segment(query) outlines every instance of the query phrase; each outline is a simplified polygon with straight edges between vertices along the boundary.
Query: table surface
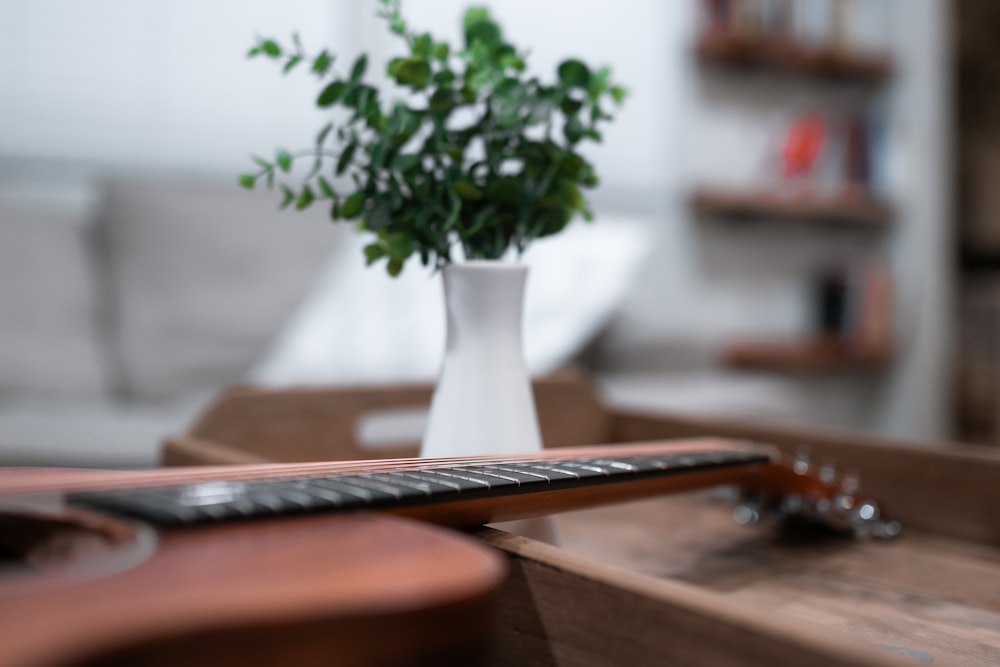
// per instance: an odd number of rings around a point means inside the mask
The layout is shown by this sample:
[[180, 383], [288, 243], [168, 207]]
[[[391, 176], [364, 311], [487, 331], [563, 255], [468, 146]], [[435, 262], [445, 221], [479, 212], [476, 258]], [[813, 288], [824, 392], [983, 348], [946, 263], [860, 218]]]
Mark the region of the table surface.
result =
[[906, 531], [896, 540], [885, 542], [783, 535], [773, 525], [740, 526], [731, 519], [731, 506], [702, 493], [643, 501], [559, 515], [555, 522], [560, 548], [602, 563], [694, 585], [766, 614], [821, 626], [843, 637], [845, 643], [862, 641], [927, 662], [994, 666], [1000, 664], [1000, 550], [979, 544]]

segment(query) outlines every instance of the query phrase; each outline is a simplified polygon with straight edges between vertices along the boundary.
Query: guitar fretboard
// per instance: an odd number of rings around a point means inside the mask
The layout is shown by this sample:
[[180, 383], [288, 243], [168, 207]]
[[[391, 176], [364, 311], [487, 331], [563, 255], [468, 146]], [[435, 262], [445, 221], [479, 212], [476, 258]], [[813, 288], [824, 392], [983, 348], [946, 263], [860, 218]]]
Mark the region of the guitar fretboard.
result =
[[745, 450], [733, 450], [641, 456], [531, 460], [501, 460], [440, 467], [435, 465], [421, 466], [417, 460], [410, 465], [356, 472], [232, 481], [222, 480], [179, 485], [71, 493], [66, 497], [69, 503], [163, 525], [192, 524], [277, 515], [368, 509], [385, 509], [447, 501], [520, 494], [612, 483], [715, 469], [757, 465], [770, 461], [766, 454]]

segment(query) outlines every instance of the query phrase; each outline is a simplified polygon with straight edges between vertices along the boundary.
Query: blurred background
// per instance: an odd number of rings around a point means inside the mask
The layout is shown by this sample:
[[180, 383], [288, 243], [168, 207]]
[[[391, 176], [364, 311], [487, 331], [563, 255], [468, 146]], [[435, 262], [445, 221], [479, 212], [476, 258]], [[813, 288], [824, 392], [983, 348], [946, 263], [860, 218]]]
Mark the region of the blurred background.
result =
[[[533, 255], [526, 330], [529, 363], [539, 374], [573, 362], [593, 372], [608, 402], [637, 408], [769, 420], [908, 440], [998, 443], [1000, 264], [1000, 190], [989, 181], [1000, 176], [1000, 50], [989, 27], [1000, 25], [997, 6], [989, 0], [505, 0], [491, 8], [509, 40], [529, 50], [528, 68], [546, 77], [569, 55], [610, 68], [630, 95], [598, 147], [588, 149], [602, 182], [591, 198], [598, 222], [541, 243]], [[327, 118], [312, 104], [319, 89], [315, 77], [244, 57], [257, 34], [288, 42], [295, 31], [309, 51], [330, 48], [345, 69], [360, 51], [369, 53], [371, 79], [401, 47], [376, 16], [375, 0], [226, 0], [138, 3], [127, 0], [0, 0], [0, 464], [153, 465], [161, 437], [182, 430], [218, 388], [240, 382], [350, 384], [433, 381], [444, 333], [437, 280], [413, 262], [398, 282], [364, 268], [358, 239], [316, 207], [304, 213], [277, 212], [278, 194], [239, 190], [235, 174], [253, 169], [248, 154], [309, 146]], [[464, 1], [405, 0], [402, 8], [412, 28], [459, 41]]]

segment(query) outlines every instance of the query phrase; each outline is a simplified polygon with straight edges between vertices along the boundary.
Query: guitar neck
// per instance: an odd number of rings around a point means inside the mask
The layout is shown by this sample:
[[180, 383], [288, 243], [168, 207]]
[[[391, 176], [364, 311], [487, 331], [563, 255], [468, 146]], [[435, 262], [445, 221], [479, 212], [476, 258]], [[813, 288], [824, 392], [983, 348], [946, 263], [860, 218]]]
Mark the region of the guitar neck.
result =
[[134, 475], [109, 488], [92, 488], [95, 482], [67, 494], [66, 499], [71, 504], [162, 525], [184, 525], [309, 512], [368, 510], [384, 511], [457, 527], [524, 518], [652, 495], [741, 481], [769, 467], [774, 458], [772, 451], [723, 440], [694, 440], [665, 443], [560, 449], [526, 455], [433, 459], [416, 459], [244, 467]]

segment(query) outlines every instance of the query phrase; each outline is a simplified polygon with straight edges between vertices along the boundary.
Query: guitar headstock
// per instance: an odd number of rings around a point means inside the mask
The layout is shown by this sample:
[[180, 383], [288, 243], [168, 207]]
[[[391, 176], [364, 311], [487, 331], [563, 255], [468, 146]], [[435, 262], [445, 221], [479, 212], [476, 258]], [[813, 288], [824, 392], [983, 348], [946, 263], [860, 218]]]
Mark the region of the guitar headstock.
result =
[[788, 523], [793, 522], [825, 527], [835, 532], [850, 534], [857, 538], [891, 539], [901, 532], [901, 524], [897, 521], [884, 518], [880, 505], [862, 492], [859, 473], [855, 470], [848, 469], [839, 474], [833, 461], [825, 461], [819, 465], [810, 460], [808, 449], [803, 446], [791, 460], [780, 460], [752, 476], [736, 487], [729, 487], [727, 495], [737, 503], [732, 515], [738, 523], [748, 524], [771, 518]]

